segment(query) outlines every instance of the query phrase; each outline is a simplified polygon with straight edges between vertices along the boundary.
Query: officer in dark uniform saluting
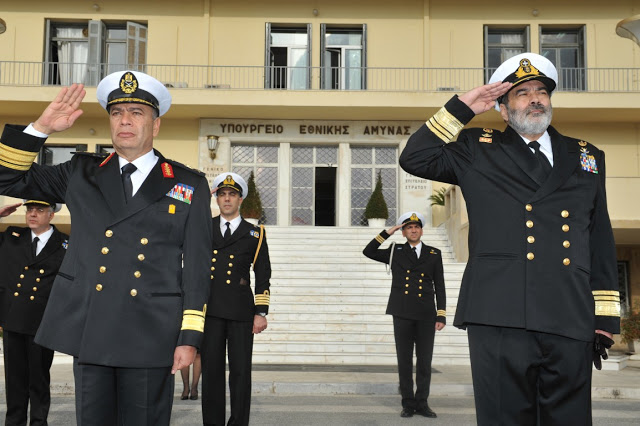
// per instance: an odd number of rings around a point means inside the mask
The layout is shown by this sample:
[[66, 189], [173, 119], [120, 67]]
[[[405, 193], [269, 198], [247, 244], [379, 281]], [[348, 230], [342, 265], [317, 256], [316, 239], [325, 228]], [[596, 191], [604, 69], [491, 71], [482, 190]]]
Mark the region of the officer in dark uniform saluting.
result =
[[[53, 351], [34, 343], [34, 337], [39, 326], [51, 291], [52, 285], [67, 249], [68, 236], [49, 224], [62, 205], [38, 200], [25, 200], [27, 227], [8, 227], [6, 231], [0, 234], [0, 258], [2, 262], [2, 272], [0, 276], [0, 324], [3, 328], [3, 337], [6, 410], [5, 426], [27, 425], [27, 413], [30, 412], [30, 426], [46, 425], [50, 404], [50, 369], [53, 358]], [[0, 208], [0, 217], [6, 217], [15, 211], [21, 203]]]
[[[444, 329], [446, 322], [446, 298], [441, 251], [426, 245], [420, 241], [423, 234], [424, 218], [422, 214], [415, 212], [408, 212], [399, 217], [397, 225], [379, 234], [363, 249], [363, 254], [369, 258], [389, 265], [392, 273], [392, 286], [386, 313], [393, 316], [394, 334], [395, 338], [402, 405], [401, 417], [412, 417], [414, 413], [433, 418], [437, 417], [428, 404], [430, 390], [431, 368], [435, 331]], [[398, 230], [402, 228], [402, 234], [407, 240], [405, 244], [399, 245], [393, 244], [385, 249], [378, 248], [384, 241]], [[414, 345], [417, 359], [416, 372], [416, 390], [414, 394], [413, 367], [413, 357]], [[434, 305], [434, 293], [436, 300]]]
[[[202, 408], [204, 425], [225, 425], [225, 347], [228, 351], [231, 413], [227, 425], [249, 425], [251, 396], [251, 377], [253, 336], [266, 329], [270, 298], [270, 286], [271, 268], [264, 226], [253, 226], [240, 216], [239, 209], [248, 188], [244, 179], [236, 173], [221, 173], [211, 184], [221, 214], [213, 218], [213, 254], [211, 260], [211, 278], [212, 288], [206, 315], [205, 334], [202, 349]], [[255, 297], [250, 286], [250, 271], [252, 264], [255, 275]]]
[[[400, 165], [409, 173], [421, 177], [459, 185], [465, 197], [469, 219], [469, 260], [463, 277], [454, 325], [467, 328], [478, 424], [483, 425], [591, 425], [591, 361], [598, 367], [613, 334], [619, 332], [619, 300], [615, 246], [606, 202], [604, 153], [590, 143], [564, 136], [551, 126], [552, 110], [550, 97], [557, 84], [557, 70], [548, 59], [534, 53], [525, 53], [506, 60], [494, 73], [489, 84], [453, 98], [410, 138], [400, 158]], [[487, 128], [461, 130], [474, 116], [488, 111], [495, 106], [508, 126], [504, 131]]]
[[162, 115], [169, 110], [171, 96], [163, 84], [146, 74], [135, 71], [123, 71], [106, 76], [97, 87], [97, 100], [108, 111], [114, 152], [106, 159], [95, 155], [78, 153], [69, 161], [53, 167], [32, 164], [47, 135], [70, 128], [82, 112], [79, 107], [85, 93], [81, 84], [62, 89], [36, 122], [26, 127], [6, 126], [0, 143], [0, 194], [66, 202], [71, 214], [73, 230], [68, 251], [53, 286], [49, 302], [35, 340], [42, 345], [74, 356], [77, 424], [82, 426], [123, 424], [156, 426], [169, 425], [174, 391], [173, 373], [193, 362], [203, 335], [204, 319], [210, 286], [211, 220], [209, 187], [203, 174], [165, 158], [153, 148], [153, 138], [158, 135]]

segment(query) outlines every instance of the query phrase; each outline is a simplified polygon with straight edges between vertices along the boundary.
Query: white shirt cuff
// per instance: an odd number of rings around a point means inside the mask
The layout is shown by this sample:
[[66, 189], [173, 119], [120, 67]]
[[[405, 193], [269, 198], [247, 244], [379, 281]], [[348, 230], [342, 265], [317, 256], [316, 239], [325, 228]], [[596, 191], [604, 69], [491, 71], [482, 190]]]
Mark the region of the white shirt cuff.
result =
[[23, 132], [36, 137], [43, 138], [48, 138], [49, 135], [41, 132], [37, 130], [33, 127], [33, 123], [30, 123], [23, 131]]

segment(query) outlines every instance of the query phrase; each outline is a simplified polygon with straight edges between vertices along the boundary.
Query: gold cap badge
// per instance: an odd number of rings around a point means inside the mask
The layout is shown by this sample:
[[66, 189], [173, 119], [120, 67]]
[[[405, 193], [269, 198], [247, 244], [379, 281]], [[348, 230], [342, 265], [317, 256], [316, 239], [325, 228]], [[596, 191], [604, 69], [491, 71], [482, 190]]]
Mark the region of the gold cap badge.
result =
[[129, 94], [133, 93], [137, 90], [138, 86], [138, 81], [132, 73], [128, 72], [123, 75], [120, 81], [120, 88], [124, 93]]

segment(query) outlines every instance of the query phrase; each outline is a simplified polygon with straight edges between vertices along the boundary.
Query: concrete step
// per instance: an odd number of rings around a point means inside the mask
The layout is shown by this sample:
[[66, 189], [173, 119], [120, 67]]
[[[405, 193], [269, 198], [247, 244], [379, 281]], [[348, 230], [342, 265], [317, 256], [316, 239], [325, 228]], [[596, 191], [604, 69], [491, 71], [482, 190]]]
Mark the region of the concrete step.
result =
[[[384, 264], [367, 259], [362, 253], [363, 248], [381, 231], [367, 228], [303, 227], [268, 227], [267, 231], [272, 270], [272, 291], [268, 330], [255, 337], [253, 362], [320, 364], [337, 364], [396, 365], [396, 359], [392, 320], [385, 312], [392, 278], [386, 271]], [[445, 229], [425, 229], [423, 241], [427, 244], [437, 247], [442, 251], [447, 292], [447, 323], [452, 323], [465, 264], [456, 262]], [[435, 353], [447, 363], [468, 365], [468, 353], [466, 333], [449, 325], [441, 332], [437, 333]], [[383, 244], [383, 249], [393, 242], [401, 245], [405, 240], [398, 232]]]

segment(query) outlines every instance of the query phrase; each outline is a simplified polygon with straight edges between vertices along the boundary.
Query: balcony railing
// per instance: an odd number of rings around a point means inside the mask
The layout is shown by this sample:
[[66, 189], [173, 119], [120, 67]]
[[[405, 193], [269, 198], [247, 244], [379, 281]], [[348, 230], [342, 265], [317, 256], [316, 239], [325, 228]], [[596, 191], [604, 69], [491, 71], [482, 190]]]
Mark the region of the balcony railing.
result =
[[[485, 83], [493, 70], [480, 68], [385, 68], [377, 67], [355, 68], [248, 66], [151, 65], [139, 65], [134, 68], [152, 75], [169, 87], [189, 89], [260, 90], [359, 90], [385, 92], [463, 92]], [[103, 76], [116, 71], [127, 69], [124, 65], [102, 64], [95, 65], [63, 63], [0, 61], [0, 86], [33, 86], [66, 85], [73, 83], [83, 83], [88, 86], [95, 86]], [[559, 90], [577, 92], [640, 92], [640, 68], [564, 68], [559, 70]]]

